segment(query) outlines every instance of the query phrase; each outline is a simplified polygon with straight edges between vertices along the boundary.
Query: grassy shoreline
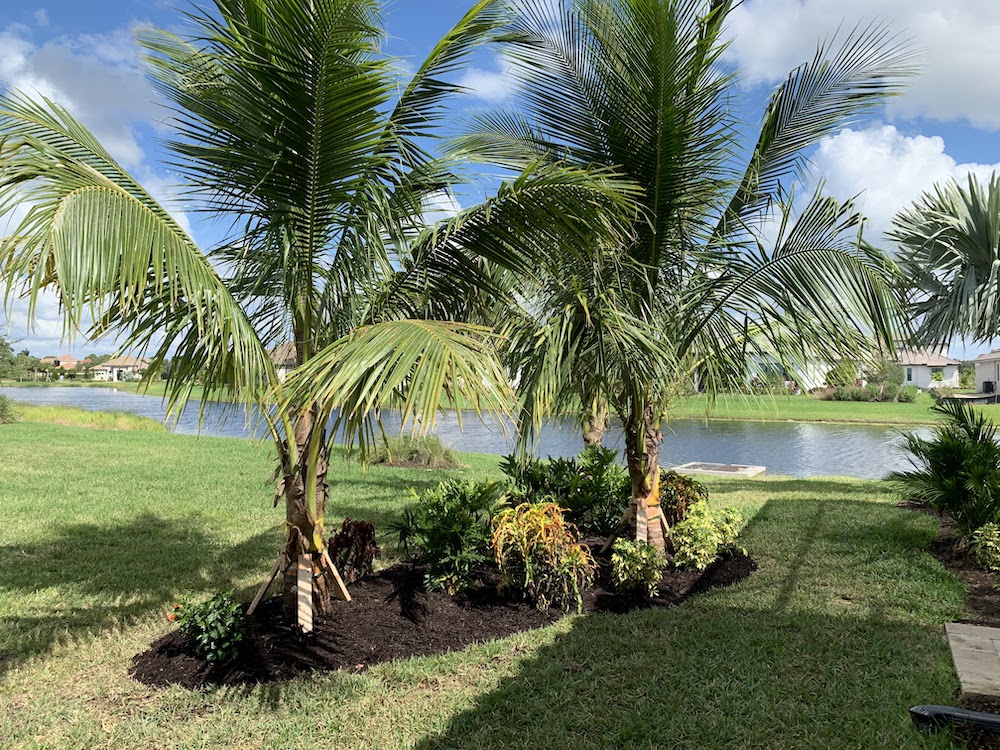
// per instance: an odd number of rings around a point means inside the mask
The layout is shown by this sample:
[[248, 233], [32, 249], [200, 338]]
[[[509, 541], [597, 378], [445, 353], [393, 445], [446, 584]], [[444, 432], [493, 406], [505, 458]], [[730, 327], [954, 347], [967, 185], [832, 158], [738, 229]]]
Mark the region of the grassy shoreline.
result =
[[[739, 506], [751, 519], [741, 539], [761, 567], [748, 581], [712, 591], [675, 608], [643, 611], [624, 616], [572, 616], [553, 626], [456, 652], [378, 666], [362, 673], [317, 675], [278, 685], [195, 693], [178, 688], [152, 691], [127, 677], [130, 658], [172, 627], [164, 617], [181, 595], [233, 589], [245, 600], [260, 581], [280, 547], [282, 512], [272, 508], [266, 481], [273, 468], [273, 449], [249, 441], [141, 432], [99, 431], [48, 424], [21, 423], [0, 427], [6, 481], [0, 484], [0, 619], [0, 734], [8, 748], [285, 747], [314, 745], [344, 748], [449, 748], [682, 746], [704, 748], [945, 748], [946, 740], [914, 733], [905, 710], [912, 704], [953, 702], [958, 685], [941, 635], [943, 622], [962, 616], [963, 587], [924, 551], [936, 533], [935, 519], [896, 508], [897, 496], [885, 482], [832, 479], [708, 479], [714, 503]], [[449, 477], [496, 477], [497, 457], [463, 453], [461, 470], [361, 469], [337, 453], [331, 462], [330, 524], [346, 516], [374, 520], [390, 561], [395, 555], [387, 524], [399, 517], [409, 486], [421, 489]], [[656, 647], [635, 649], [636, 633]]]

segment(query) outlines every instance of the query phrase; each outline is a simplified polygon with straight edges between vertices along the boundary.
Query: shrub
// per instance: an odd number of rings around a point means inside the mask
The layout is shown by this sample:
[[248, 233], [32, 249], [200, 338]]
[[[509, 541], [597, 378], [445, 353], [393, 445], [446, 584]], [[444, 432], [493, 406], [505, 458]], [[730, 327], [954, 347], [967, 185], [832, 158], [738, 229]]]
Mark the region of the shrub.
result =
[[667, 559], [664, 553], [649, 544], [619, 538], [612, 547], [611, 568], [611, 581], [614, 588], [622, 591], [638, 593], [648, 597], [655, 596], [661, 576], [662, 568], [666, 566]]
[[914, 470], [893, 472], [888, 477], [913, 498], [949, 515], [955, 522], [960, 533], [967, 538], [977, 529], [989, 523], [1000, 521], [1000, 446], [996, 442], [997, 428], [991, 421], [968, 405], [953, 401], [946, 401], [933, 406], [932, 410], [945, 417], [944, 424], [936, 428], [933, 438], [925, 439], [911, 433], [905, 436], [904, 447], [909, 453]]
[[912, 403], [916, 401], [919, 390], [915, 385], [908, 385], [902, 387], [897, 397], [899, 402]]
[[848, 400], [856, 402], [866, 402], [871, 400], [870, 395], [867, 389], [859, 386], [852, 386], [848, 388]]
[[507, 504], [506, 488], [499, 482], [453, 481], [441, 483], [435, 490], [427, 491], [420, 495], [411, 490], [415, 505], [404, 510], [402, 521], [395, 526], [400, 543], [407, 555], [411, 555], [429, 566], [425, 581], [430, 590], [444, 590], [452, 595], [473, 585], [472, 572], [476, 565], [487, 561], [490, 548], [490, 525], [494, 514]]
[[239, 647], [246, 636], [243, 611], [241, 606], [231, 598], [233, 591], [225, 593], [217, 593], [206, 601], [198, 602], [188, 599], [174, 606], [174, 611], [168, 618], [177, 622], [182, 632], [194, 641], [196, 654], [207, 661], [223, 663], [233, 659], [239, 654]]
[[371, 463], [393, 466], [412, 466], [433, 469], [449, 469], [458, 468], [460, 464], [453, 450], [443, 444], [438, 436], [432, 434], [422, 435], [406, 434], [390, 438], [376, 448]]
[[681, 475], [672, 470], [668, 471], [661, 470], [660, 479], [660, 508], [668, 525], [672, 527], [681, 521], [687, 516], [689, 508], [697, 502], [708, 501], [708, 491], [705, 486], [688, 476]]
[[375, 528], [372, 522], [365, 520], [352, 520], [346, 517], [340, 529], [329, 539], [328, 552], [346, 584], [353, 583], [373, 571], [374, 559], [382, 554], [375, 540]]
[[0, 394], [0, 425], [7, 424], [12, 424], [18, 420], [18, 415], [15, 409], [13, 401], [6, 396]]
[[838, 401], [849, 401], [849, 387], [841, 385], [834, 388], [834, 389], [830, 396], [831, 400]]
[[883, 400], [883, 389], [881, 385], [876, 383], [869, 383], [865, 386], [865, 390], [867, 393], [867, 401], [879, 402]]
[[883, 401], [889, 402], [893, 402], [897, 400], [901, 391], [902, 386], [893, 382], [888, 382], [883, 385]]
[[973, 532], [970, 545], [971, 551], [978, 563], [985, 569], [993, 572], [1000, 573], [1000, 525], [993, 523], [988, 523]]
[[551, 458], [544, 460], [533, 458], [519, 460], [512, 456], [505, 456], [499, 468], [511, 481], [513, 495], [521, 502], [553, 502], [563, 508], [568, 520], [585, 531], [605, 535], [610, 534], [616, 527], [627, 506], [631, 493], [631, 485], [626, 469], [618, 463], [616, 450], [594, 445], [587, 447], [577, 459]]
[[903, 366], [895, 362], [887, 360], [881, 360], [873, 366], [864, 370], [863, 377], [867, 382], [881, 385], [890, 384], [902, 385], [905, 380], [905, 372]]
[[744, 521], [742, 515], [736, 508], [728, 507], [715, 511], [705, 502], [699, 502], [691, 507], [686, 519], [672, 528], [675, 548], [675, 561], [678, 567], [704, 570], [724, 552], [735, 547], [737, 538]]
[[538, 503], [522, 503], [516, 507], [503, 510], [494, 518], [492, 540], [494, 555], [502, 576], [501, 589], [514, 591], [533, 602], [541, 611], [556, 603], [567, 611], [575, 601], [578, 612], [582, 610], [582, 591], [593, 583], [596, 567], [587, 545], [581, 544], [577, 528], [565, 520], [561, 508], [553, 502]]
[[826, 375], [825, 380], [828, 386], [849, 386], [854, 384], [858, 375], [858, 366], [856, 362], [849, 360], [844, 360], [835, 365]]
[[942, 370], [936, 369], [931, 371], [931, 381], [936, 382], [942, 382], [944, 379]]

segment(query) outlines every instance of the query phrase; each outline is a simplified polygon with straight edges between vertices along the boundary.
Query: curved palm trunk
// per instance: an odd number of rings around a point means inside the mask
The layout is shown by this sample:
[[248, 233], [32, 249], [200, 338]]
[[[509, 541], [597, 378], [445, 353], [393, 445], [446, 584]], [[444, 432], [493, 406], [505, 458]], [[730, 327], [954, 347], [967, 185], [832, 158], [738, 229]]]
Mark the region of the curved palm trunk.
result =
[[636, 404], [625, 423], [625, 448], [627, 465], [632, 485], [632, 497], [625, 525], [631, 528], [637, 541], [645, 542], [663, 551], [667, 551], [664, 532], [666, 525], [662, 519], [659, 503], [659, 451], [662, 435], [652, 406], [648, 403], [642, 405]]
[[312, 614], [323, 615], [332, 612], [331, 585], [330, 576], [335, 574], [324, 561], [325, 537], [324, 518], [329, 489], [326, 479], [328, 456], [325, 439], [326, 423], [313, 409], [298, 416], [294, 424], [295, 453], [300, 457], [297, 467], [291, 460], [292, 453], [287, 441], [279, 446], [283, 480], [278, 486], [276, 501], [283, 495], [285, 502], [288, 535], [284, 549], [283, 609], [286, 617], [294, 623], [299, 606], [297, 581], [299, 560], [304, 557], [307, 566], [311, 568], [311, 586]]

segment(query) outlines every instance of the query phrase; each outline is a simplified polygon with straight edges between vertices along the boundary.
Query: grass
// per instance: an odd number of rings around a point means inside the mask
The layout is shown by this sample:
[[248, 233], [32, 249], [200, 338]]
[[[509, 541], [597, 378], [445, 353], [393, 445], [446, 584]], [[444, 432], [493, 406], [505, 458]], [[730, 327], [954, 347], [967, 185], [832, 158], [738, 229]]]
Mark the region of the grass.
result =
[[[888, 403], [825, 401], [806, 395], [790, 396], [758, 396], [735, 394], [721, 394], [712, 405], [703, 395], [686, 397], [677, 400], [670, 411], [670, 419], [682, 418], [749, 421], [792, 421], [854, 423], [900, 425], [919, 425], [932, 424], [938, 421], [931, 409], [934, 403], [930, 394], [918, 393], [916, 401], [911, 403], [892, 402]], [[1000, 406], [977, 406], [994, 418], [1000, 416]]]
[[[679, 607], [620, 616], [573, 616], [552, 627], [444, 655], [378, 666], [362, 674], [322, 674], [285, 684], [201, 692], [150, 689], [127, 678], [128, 660], [171, 627], [164, 617], [180, 595], [232, 588], [247, 599], [278, 551], [282, 513], [270, 505], [271, 449], [242, 441], [139, 432], [125, 433], [23, 423], [0, 427], [0, 453], [5, 457], [0, 510], [0, 734], [5, 748], [276, 748], [318, 746], [344, 748], [747, 748], [947, 748], [945, 737], [916, 735], [905, 712], [914, 703], [954, 703], [957, 683], [942, 636], [942, 623], [961, 615], [964, 590], [924, 549], [936, 532], [933, 518], [897, 509], [885, 483], [841, 480], [707, 480], [716, 503], [737, 505], [752, 519], [741, 538], [761, 565], [758, 573], [737, 586], [710, 592]], [[448, 476], [495, 477], [496, 457], [463, 454], [464, 470], [360, 469], [336, 456], [331, 463], [331, 524], [346, 516], [372, 519], [381, 530], [400, 513], [408, 486], [427, 487]]]
[[164, 424], [150, 418], [127, 412], [109, 411], [92, 411], [66, 405], [33, 405], [14, 401], [15, 410], [20, 421], [32, 423], [40, 423], [105, 430], [155, 432], [164, 433], [168, 430]]

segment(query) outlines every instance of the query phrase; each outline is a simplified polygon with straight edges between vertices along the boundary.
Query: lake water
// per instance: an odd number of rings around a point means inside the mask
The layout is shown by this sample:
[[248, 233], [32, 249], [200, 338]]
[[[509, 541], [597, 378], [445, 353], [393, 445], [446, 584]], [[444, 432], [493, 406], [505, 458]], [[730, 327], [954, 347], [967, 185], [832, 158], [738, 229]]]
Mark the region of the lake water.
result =
[[[765, 465], [769, 474], [801, 477], [816, 476], [848, 476], [862, 478], [880, 478], [893, 469], [909, 466], [900, 448], [901, 428], [862, 425], [783, 422], [707, 422], [696, 420], [676, 420], [665, 427], [660, 461], [665, 467], [695, 461]], [[166, 414], [165, 403], [159, 398], [99, 387], [43, 387], [35, 388], [0, 388], [0, 393], [25, 403], [71, 405], [91, 410], [133, 412], [162, 422]], [[513, 437], [495, 424], [483, 424], [473, 415], [466, 415], [460, 430], [456, 416], [450, 413], [439, 417], [434, 430], [446, 444], [463, 451], [501, 455], [511, 451]], [[243, 414], [230, 409], [228, 419], [222, 416], [224, 409], [209, 407], [199, 427], [197, 404], [192, 404], [170, 428], [173, 432], [240, 438], [252, 437]], [[581, 435], [572, 420], [556, 420], [544, 429], [536, 454], [562, 456], [576, 455], [582, 447]], [[604, 444], [621, 449], [623, 444], [620, 430], [613, 427]], [[388, 417], [386, 428], [398, 430], [400, 424]], [[917, 428], [917, 432], [926, 433], [926, 428]]]

